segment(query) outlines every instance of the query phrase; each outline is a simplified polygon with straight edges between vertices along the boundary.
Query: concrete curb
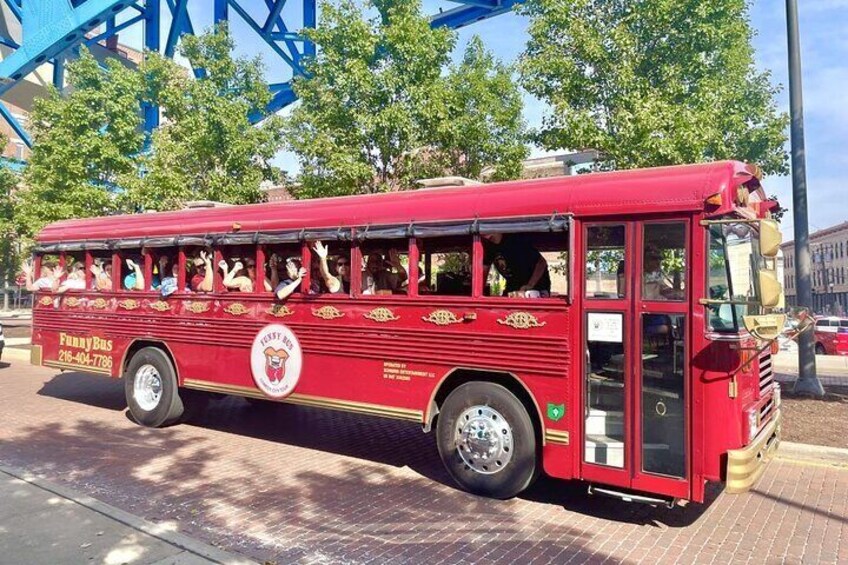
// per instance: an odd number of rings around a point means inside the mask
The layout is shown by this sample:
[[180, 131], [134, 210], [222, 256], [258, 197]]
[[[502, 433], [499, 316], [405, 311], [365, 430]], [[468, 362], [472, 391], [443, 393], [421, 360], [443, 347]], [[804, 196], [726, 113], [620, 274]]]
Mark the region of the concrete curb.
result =
[[823, 463], [843, 467], [848, 467], [848, 449], [781, 441], [776, 456], [781, 459], [791, 460], [804, 462]]
[[13, 347], [7, 345], [3, 351], [2, 360], [8, 362], [10, 361], [25, 362], [29, 363], [30, 359], [30, 351], [25, 349], [21, 349]]
[[75, 492], [70, 489], [51, 483], [25, 471], [0, 465], [0, 472], [4, 473], [87, 508], [122, 524], [214, 563], [225, 565], [256, 565], [256, 562], [243, 557], [234, 555], [174, 531], [169, 531], [167, 524], [156, 525], [136, 516], [90, 497]]

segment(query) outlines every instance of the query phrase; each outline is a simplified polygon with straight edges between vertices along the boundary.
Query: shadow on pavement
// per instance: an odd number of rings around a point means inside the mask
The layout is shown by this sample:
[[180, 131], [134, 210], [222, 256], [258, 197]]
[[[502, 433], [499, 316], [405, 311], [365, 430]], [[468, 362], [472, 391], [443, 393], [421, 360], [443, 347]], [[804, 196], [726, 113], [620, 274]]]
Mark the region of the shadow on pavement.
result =
[[4, 362], [0, 362], [0, 369], [4, 369], [10, 367], [11, 365], [10, 363]]
[[[220, 536], [222, 543], [232, 544], [233, 528], [239, 532], [234, 550], [268, 559], [268, 550], [283, 562], [316, 558], [315, 547], [332, 560], [404, 559], [462, 556], [463, 561], [473, 560], [481, 543], [500, 560], [516, 560], [532, 546], [532, 554], [553, 557], [568, 547], [568, 555], [605, 556], [586, 549], [587, 528], [577, 529], [548, 516], [561, 508], [593, 518], [640, 525], [686, 527], [700, 518], [719, 493], [713, 488], [708, 503], [669, 510], [587, 495], [585, 483], [542, 478], [517, 501], [495, 501], [458, 492], [442, 466], [432, 434], [424, 434], [417, 424], [307, 407], [274, 403], [253, 405], [240, 398], [230, 397], [215, 401], [192, 423], [160, 430], [83, 420], [34, 426], [26, 430], [26, 439], [16, 438], [11, 450], [33, 470], [32, 461], [91, 489], [94, 484], [110, 496], [107, 502], [152, 519], [170, 519], [187, 523], [205, 538]], [[43, 384], [40, 395], [118, 412], [126, 408], [122, 381], [81, 373], [62, 373]], [[327, 467], [310, 455], [308, 464], [278, 459], [288, 445], [354, 458], [359, 462], [327, 457]], [[193, 428], [263, 440], [249, 445], [236, 456], [210, 438], [210, 434]], [[549, 505], [550, 513], [530, 521], [524, 516], [528, 501]], [[255, 516], [250, 528], [230, 522], [233, 514]], [[535, 520], [543, 523], [532, 541], [523, 542]], [[237, 469], [235, 479], [222, 478], [220, 468]], [[412, 476], [387, 469], [385, 465], [414, 470]], [[0, 439], [1, 455], [9, 443]], [[301, 545], [276, 540], [302, 540]]]

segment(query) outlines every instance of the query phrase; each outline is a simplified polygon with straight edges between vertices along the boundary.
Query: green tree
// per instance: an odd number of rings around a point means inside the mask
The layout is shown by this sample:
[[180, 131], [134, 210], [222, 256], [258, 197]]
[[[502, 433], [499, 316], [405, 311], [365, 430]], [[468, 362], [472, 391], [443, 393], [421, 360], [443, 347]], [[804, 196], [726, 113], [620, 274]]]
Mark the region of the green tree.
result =
[[282, 146], [281, 119], [273, 115], [259, 126], [251, 125], [249, 115], [264, 108], [271, 98], [260, 59], [233, 58], [234, 43], [225, 24], [219, 24], [212, 33], [183, 37], [180, 52], [200, 74], [199, 78], [192, 78], [187, 70], [157, 53], [148, 53], [142, 71], [145, 78], [146, 97], [162, 109], [163, 123], [153, 134], [151, 151], [141, 158], [139, 171], [122, 177], [122, 184], [127, 189], [123, 200], [131, 209], [162, 210], [181, 208], [187, 200], [204, 199], [234, 204], [254, 203], [261, 200], [260, 182], [276, 174], [268, 162]]
[[[20, 238], [15, 220], [16, 189], [19, 182], [19, 175], [4, 167], [0, 167], [0, 288], [12, 283], [19, 264], [19, 259], [18, 255], [20, 243]], [[6, 138], [0, 134], [0, 146], [4, 146], [7, 142]]]
[[140, 113], [143, 82], [140, 74], [115, 60], [108, 60], [104, 70], [87, 50], [83, 48], [79, 58], [68, 64], [69, 93], [64, 96], [50, 86], [47, 97], [35, 100], [30, 123], [34, 146], [24, 177], [24, 186], [21, 190], [15, 216], [18, 231], [24, 236], [31, 236], [47, 223], [61, 219], [87, 217], [112, 213], [118, 210], [115, 184], [120, 176], [135, 170], [137, 153], [143, 148]]
[[750, 38], [755, 34], [750, 25], [746, 0], [646, 0], [639, 2], [620, 0], [530, 0], [522, 10], [530, 19], [528, 46], [519, 65], [524, 87], [551, 107], [537, 135], [537, 142], [546, 149], [595, 147], [603, 154], [602, 168], [631, 168], [733, 158], [757, 163], [768, 173], [786, 173], [788, 161], [784, 149], [787, 115], [777, 112], [769, 73], [756, 71]]
[[286, 138], [290, 148], [297, 154], [301, 165], [299, 196], [306, 197], [411, 189], [416, 178], [452, 173], [478, 177], [484, 166], [495, 165], [500, 176], [514, 175], [524, 154], [520, 113], [520, 98], [507, 70], [482, 49], [478, 41], [473, 41], [462, 63], [448, 69], [449, 57], [457, 38], [453, 31], [443, 28], [431, 29], [428, 18], [422, 14], [419, 0], [374, 0], [377, 18], [367, 18], [364, 8], [346, 0], [338, 4], [323, 6], [321, 26], [304, 32], [318, 45], [318, 56], [307, 64], [308, 76], [295, 80], [294, 89], [302, 101], [287, 120]]

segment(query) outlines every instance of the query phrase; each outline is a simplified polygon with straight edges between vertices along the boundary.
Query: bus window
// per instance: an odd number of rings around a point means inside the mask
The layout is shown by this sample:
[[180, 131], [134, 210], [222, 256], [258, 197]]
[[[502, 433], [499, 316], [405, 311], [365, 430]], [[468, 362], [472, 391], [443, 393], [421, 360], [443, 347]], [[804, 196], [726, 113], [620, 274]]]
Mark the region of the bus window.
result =
[[587, 229], [585, 284], [586, 283], [586, 297], [606, 299], [623, 298], [625, 294], [625, 228], [621, 225], [607, 225], [603, 226], [592, 226]]
[[179, 254], [177, 248], [160, 248], [151, 252], [153, 260], [153, 264], [150, 290], [158, 291], [164, 296], [168, 296], [177, 291], [178, 286], [179, 262]]
[[685, 222], [646, 224], [644, 228], [644, 240], [642, 278], [642, 292], [644, 300], [667, 301], [679, 301], [685, 299], [685, 276], [686, 266], [685, 262], [686, 230]]
[[144, 254], [139, 250], [126, 250], [121, 253], [120, 277], [122, 290], [133, 291], [141, 291], [146, 289], [144, 266]]
[[113, 289], [112, 276], [112, 255], [108, 252], [105, 251], [101, 252], [91, 252], [91, 264], [90, 271], [92, 276], [91, 280], [90, 289], [98, 291], [110, 291]]
[[567, 237], [560, 233], [490, 233], [481, 235], [484, 251], [484, 295], [489, 296], [501, 296], [535, 298], [541, 298], [553, 296], [566, 296], [568, 292], [568, 264]]
[[[259, 291], [257, 287], [256, 251], [254, 247], [242, 245], [240, 246], [230, 246], [221, 248], [222, 259], [217, 264], [223, 287], [227, 291], [233, 291], [250, 293]], [[270, 282], [265, 282], [265, 290], [270, 291]]]
[[360, 246], [362, 261], [361, 275], [362, 279], [361, 294], [366, 295], [382, 295], [407, 294], [408, 286], [408, 247], [406, 239], [367, 241]]
[[423, 269], [419, 270], [424, 274], [419, 280], [419, 294], [462, 296], [472, 296], [472, 273], [471, 269], [472, 241], [471, 236], [450, 237], [421, 239], [423, 250], [421, 254], [423, 261]]
[[313, 294], [325, 293], [336, 294], [350, 294], [351, 266], [351, 248], [349, 243], [311, 241], [309, 245], [311, 259], [310, 274], [310, 287], [309, 292]]
[[190, 247], [185, 250], [188, 288], [191, 292], [204, 293], [212, 292], [214, 272], [213, 263], [214, 255], [211, 249], [200, 247]]
[[301, 287], [302, 279], [305, 275], [306, 270], [302, 263], [302, 252], [299, 244], [283, 245], [267, 246], [266, 251], [267, 262], [266, 279], [277, 300], [284, 300], [293, 294], [304, 292]]
[[85, 254], [81, 252], [76, 254], [68, 253], [65, 254], [65, 268], [58, 286], [56, 292], [61, 293], [69, 291], [78, 291], [86, 289]]

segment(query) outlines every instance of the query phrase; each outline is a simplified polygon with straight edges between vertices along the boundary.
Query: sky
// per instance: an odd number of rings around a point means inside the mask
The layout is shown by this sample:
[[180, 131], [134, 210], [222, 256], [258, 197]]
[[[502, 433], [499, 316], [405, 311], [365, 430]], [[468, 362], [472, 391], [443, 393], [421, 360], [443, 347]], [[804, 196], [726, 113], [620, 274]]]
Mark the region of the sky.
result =
[[[799, 4], [801, 41], [809, 219], [811, 232], [848, 220], [848, 192], [845, 187], [848, 173], [848, 97], [844, 92], [848, 87], [848, 35], [844, 31], [848, 23], [848, 0], [800, 0]], [[752, 0], [749, 20], [757, 33], [753, 39], [758, 69], [771, 71], [773, 83], [784, 87], [777, 99], [779, 110], [789, 112], [785, 2], [778, 0]], [[513, 63], [523, 51], [527, 37], [527, 19], [514, 14], [504, 14], [458, 30], [457, 56], [461, 54], [470, 38], [478, 34], [499, 59]], [[244, 55], [261, 55], [266, 64], [269, 83], [285, 79], [289, 76], [284, 65], [237, 16], [231, 14], [231, 27], [237, 43], [237, 52]], [[785, 240], [792, 238], [791, 181], [790, 177], [766, 177], [764, 184], [767, 193], [777, 195], [782, 205], [789, 209], [782, 223]], [[211, 25], [211, 2], [190, 2], [192, 18], [197, 32]], [[539, 126], [546, 109], [543, 103], [526, 94], [524, 116], [530, 127]], [[290, 172], [296, 172], [297, 164], [293, 154], [281, 153], [274, 162]], [[242, 0], [242, 4], [259, 19], [264, 11], [264, 0]], [[434, 0], [424, 0], [425, 11], [435, 14], [440, 8], [449, 9], [457, 4]], [[137, 40], [136, 31], [128, 30], [120, 40], [132, 46]], [[290, 1], [282, 15], [293, 17], [298, 3]], [[544, 154], [537, 148], [533, 148], [532, 157]]]

